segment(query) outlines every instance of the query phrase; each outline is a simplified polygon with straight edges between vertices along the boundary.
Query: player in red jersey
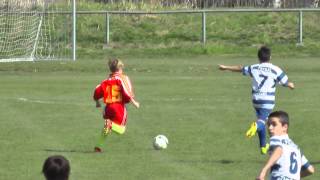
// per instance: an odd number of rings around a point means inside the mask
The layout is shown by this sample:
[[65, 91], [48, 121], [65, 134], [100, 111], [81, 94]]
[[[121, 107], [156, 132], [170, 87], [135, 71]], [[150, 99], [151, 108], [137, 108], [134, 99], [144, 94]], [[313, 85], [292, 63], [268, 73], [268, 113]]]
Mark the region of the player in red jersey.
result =
[[124, 64], [117, 58], [109, 60], [108, 65], [111, 72], [108, 78], [102, 81], [95, 89], [94, 93], [93, 98], [96, 103], [97, 108], [101, 107], [100, 101], [98, 100], [102, 99], [105, 104], [105, 107], [103, 115], [104, 121], [105, 119], [104, 127], [98, 142], [94, 149], [96, 153], [97, 152], [102, 152], [102, 147], [108, 134], [110, 134], [112, 131], [122, 135], [125, 131], [127, 118], [127, 113], [126, 108], [124, 104], [131, 103], [137, 108], [139, 108], [139, 103], [134, 98], [133, 88], [129, 79], [123, 72]]

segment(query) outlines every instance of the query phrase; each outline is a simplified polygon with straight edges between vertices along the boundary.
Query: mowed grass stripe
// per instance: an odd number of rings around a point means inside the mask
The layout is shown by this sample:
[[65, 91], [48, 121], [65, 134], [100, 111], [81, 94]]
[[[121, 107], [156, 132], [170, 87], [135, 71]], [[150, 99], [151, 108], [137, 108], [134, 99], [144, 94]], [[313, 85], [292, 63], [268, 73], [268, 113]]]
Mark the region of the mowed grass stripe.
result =
[[[75, 62], [71, 71], [50, 70], [51, 64], [47, 64], [44, 72], [24, 72], [30, 68], [21, 66], [21, 71], [13, 71], [1, 72], [0, 85], [0, 113], [1, 117], [0, 124], [0, 179], [42, 179], [41, 168], [43, 161], [48, 155], [57, 154], [65, 155], [71, 161], [72, 167], [71, 180], [104, 179], [228, 179], [253, 179], [256, 175], [267, 157], [259, 155], [257, 138], [246, 139], [244, 133], [255, 116], [251, 103], [250, 79], [239, 74], [218, 71], [215, 65], [220, 63], [237, 64], [256, 62], [255, 58], [221, 58], [217, 59], [201, 57], [199, 63], [194, 58], [186, 59], [162, 58], [161, 63], [156, 59], [131, 59], [126, 61], [127, 72], [134, 84], [137, 98], [142, 106], [138, 110], [128, 104], [129, 113], [127, 131], [123, 136], [111, 135], [106, 142], [104, 154], [91, 153], [103, 124], [101, 117], [101, 109], [96, 109], [92, 100], [93, 89], [108, 73], [101, 69], [93, 71], [94, 64], [86, 65], [86, 61]], [[320, 77], [316, 68], [319, 60], [312, 58], [303, 60], [295, 59], [276, 61], [286, 68], [290, 79], [296, 82], [296, 89], [292, 91], [278, 86], [276, 109], [284, 109], [290, 113], [292, 120], [290, 130], [291, 136], [301, 147], [311, 162], [319, 162], [320, 156], [315, 150], [320, 148], [318, 143], [319, 131], [316, 127], [320, 126], [318, 119], [320, 97], [318, 89]], [[159, 133], [166, 135], [170, 140], [169, 148], [164, 151], [155, 151], [152, 147], [152, 138]], [[316, 174], [308, 179], [319, 179], [320, 175]], [[97, 60], [96, 67], [105, 63]], [[33, 66], [40, 66], [40, 64], [34, 62]], [[319, 170], [319, 164], [314, 165]]]

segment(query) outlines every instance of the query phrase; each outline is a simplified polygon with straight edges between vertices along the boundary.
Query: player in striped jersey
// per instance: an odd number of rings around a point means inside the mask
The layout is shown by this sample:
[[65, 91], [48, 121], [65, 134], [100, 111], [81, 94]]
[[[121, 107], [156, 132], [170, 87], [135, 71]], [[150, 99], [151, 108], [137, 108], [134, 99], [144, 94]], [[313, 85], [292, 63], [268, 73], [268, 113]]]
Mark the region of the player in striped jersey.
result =
[[259, 139], [260, 143], [261, 153], [266, 154], [269, 146], [266, 142], [266, 137], [265, 122], [268, 116], [272, 111], [275, 105], [275, 93], [277, 84], [294, 89], [294, 84], [288, 81], [287, 75], [279, 67], [274, 65], [270, 63], [271, 54], [271, 50], [266, 46], [262, 46], [258, 52], [259, 63], [247, 66], [233, 66], [219, 65], [219, 70], [229, 70], [235, 72], [242, 72], [242, 74], [246, 76], [250, 76], [252, 80], [252, 101], [257, 117], [256, 121], [252, 123], [249, 129], [245, 135], [250, 138], [254, 136], [258, 132]]
[[133, 90], [132, 85], [128, 77], [123, 72], [124, 64], [118, 59], [111, 59], [108, 63], [109, 68], [111, 72], [108, 78], [102, 81], [95, 89], [93, 97], [96, 103], [96, 108], [101, 107], [99, 100], [102, 98], [105, 105], [103, 116], [105, 122], [98, 143], [94, 149], [97, 153], [102, 151], [102, 147], [107, 136], [109, 134], [113, 131], [119, 134], [123, 134], [125, 131], [127, 119], [127, 113], [126, 109], [125, 104], [132, 103], [135, 107], [139, 108], [139, 104], [134, 98]]
[[310, 164], [297, 145], [290, 139], [288, 135], [289, 121], [289, 117], [287, 113], [283, 111], [275, 111], [270, 114], [267, 123], [268, 129], [270, 136], [270, 147], [269, 151], [270, 157], [269, 159], [261, 170], [256, 180], [264, 180], [265, 176], [270, 169], [270, 180], [298, 180], [302, 177], [310, 175], [314, 173], [314, 168]]

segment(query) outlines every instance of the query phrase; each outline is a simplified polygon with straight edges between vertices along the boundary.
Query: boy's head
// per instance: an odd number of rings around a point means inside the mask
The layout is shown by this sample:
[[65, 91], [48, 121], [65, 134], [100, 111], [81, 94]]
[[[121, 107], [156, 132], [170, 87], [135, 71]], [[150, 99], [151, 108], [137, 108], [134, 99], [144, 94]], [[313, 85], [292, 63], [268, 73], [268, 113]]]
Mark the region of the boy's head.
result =
[[116, 58], [113, 58], [109, 60], [108, 63], [109, 68], [112, 73], [116, 72], [123, 69], [124, 65], [121, 60]]
[[260, 62], [266, 62], [270, 61], [271, 55], [271, 49], [265, 46], [262, 46], [258, 51], [258, 57]]
[[283, 111], [275, 111], [271, 113], [268, 118], [267, 124], [270, 135], [271, 136], [276, 136], [283, 135], [288, 133], [289, 121], [289, 117], [287, 113]]
[[43, 165], [42, 171], [47, 180], [68, 180], [70, 171], [70, 167], [69, 162], [65, 157], [58, 155], [54, 155], [56, 156], [51, 156], [46, 159]]

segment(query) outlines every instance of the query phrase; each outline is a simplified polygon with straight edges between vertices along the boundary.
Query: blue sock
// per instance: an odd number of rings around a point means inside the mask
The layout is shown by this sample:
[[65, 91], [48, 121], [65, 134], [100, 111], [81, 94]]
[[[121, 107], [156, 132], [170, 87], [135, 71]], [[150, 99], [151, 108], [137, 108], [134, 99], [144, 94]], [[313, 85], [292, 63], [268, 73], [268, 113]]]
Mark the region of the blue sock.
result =
[[261, 147], [265, 147], [266, 145], [266, 134], [265, 125], [264, 121], [260, 120], [259, 120], [255, 123], [257, 123], [257, 130], [259, 138], [260, 146]]

